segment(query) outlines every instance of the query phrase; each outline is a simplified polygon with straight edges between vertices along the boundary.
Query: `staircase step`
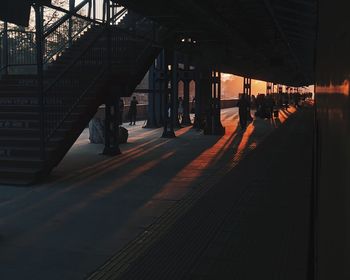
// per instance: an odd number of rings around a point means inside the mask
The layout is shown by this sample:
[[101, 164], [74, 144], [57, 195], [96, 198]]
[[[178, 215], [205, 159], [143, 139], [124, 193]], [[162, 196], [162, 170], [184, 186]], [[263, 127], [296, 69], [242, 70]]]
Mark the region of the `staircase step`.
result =
[[[38, 158], [40, 155], [40, 147], [31, 147], [22, 145], [18, 147], [14, 146], [0, 146], [0, 158], [17, 158], [15, 157], [22, 158]], [[46, 150], [49, 154], [54, 152], [56, 148], [49, 146], [51, 147], [46, 147]]]
[[[12, 137], [18, 138], [19, 137], [29, 137], [31, 138], [40, 136], [40, 130], [38, 126], [36, 127], [17, 127], [11, 128], [1, 127], [0, 125], [0, 138], [4, 135], [11, 138]], [[65, 127], [62, 128], [57, 130], [56, 136], [59, 137], [63, 137], [68, 131], [71, 127], [68, 126], [68, 124], [65, 124]], [[27, 126], [29, 124], [22, 124]], [[0, 124], [1, 126], [1, 122], [0, 120]]]
[[40, 116], [38, 112], [4, 112], [0, 111], [0, 120], [3, 121], [7, 122], [8, 121], [28, 121], [39, 120], [39, 116]]
[[0, 135], [5, 135], [9, 137], [34, 137], [40, 135], [40, 131], [39, 128], [5, 128], [1, 127], [1, 120], [0, 123]]
[[35, 182], [40, 178], [43, 176], [43, 172], [42, 168], [28, 167], [0, 167], [0, 184], [3, 185], [21, 185], [21, 186], [33, 184]]
[[44, 163], [43, 161], [39, 159], [39, 154], [37, 158], [23, 157], [0, 157], [0, 173], [2, 169], [12, 168], [32, 168], [36, 170], [44, 167]]
[[[21, 84], [21, 82], [17, 80], [17, 83], [15, 83], [15, 80], [12, 80], [13, 83], [3, 84], [0, 88], [0, 92], [5, 94], [10, 90], [14, 92], [19, 92], [19, 93], [23, 92], [27, 92], [27, 94], [32, 94], [32, 96], [37, 96], [38, 88], [36, 85], [37, 84], [25, 85]], [[1, 94], [0, 97], [2, 96]]]
[[[40, 147], [41, 140], [37, 134], [35, 137], [28, 137], [30, 136], [23, 137], [17, 136], [13, 136], [5, 135], [7, 136], [0, 135], [0, 152], [3, 146], [4, 147]], [[62, 137], [56, 137], [50, 139], [50, 146], [55, 146], [59, 143], [65, 139]]]

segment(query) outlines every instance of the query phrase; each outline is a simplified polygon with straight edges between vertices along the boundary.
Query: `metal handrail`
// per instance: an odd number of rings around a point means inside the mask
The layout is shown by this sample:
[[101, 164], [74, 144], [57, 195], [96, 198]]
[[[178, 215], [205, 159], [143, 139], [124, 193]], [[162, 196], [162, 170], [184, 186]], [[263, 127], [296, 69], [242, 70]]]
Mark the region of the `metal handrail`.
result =
[[[100, 25], [104, 23], [78, 13], [84, 8], [88, 6], [89, 15], [94, 1], [88, 0], [84, 0], [70, 11], [64, 9], [53, 5], [46, 5], [47, 7], [67, 13], [51, 25], [43, 34], [42, 38], [44, 47], [43, 49], [44, 55], [43, 60], [44, 64], [48, 64], [54, 60], [74, 41], [85, 31], [92, 25]], [[5, 56], [9, 57], [9, 61], [4, 63], [8, 65], [1, 65], [1, 72], [4, 69], [15, 69], [12, 67], [35, 66], [36, 62], [33, 60], [35, 49], [32, 47], [37, 44], [34, 36], [35, 32], [31, 31], [27, 31], [8, 29], [7, 32], [11, 38], [16, 38], [16, 35], [10, 35], [14, 32], [19, 32], [23, 34], [32, 34], [31, 37], [19, 36], [24, 38], [20, 41], [12, 40], [12, 48], [10, 47], [7, 51], [3, 49], [1, 50], [7, 52]], [[111, 23], [115, 23], [121, 19], [128, 11], [126, 8], [123, 8], [116, 13], [112, 15]], [[74, 21], [73, 26], [73, 34], [67, 38], [60, 34], [67, 34], [67, 29], [72, 20]], [[26, 69], [23, 68], [18, 71], [24, 72], [31, 71], [35, 70], [30, 68]], [[3, 37], [4, 31], [0, 30], [0, 38]], [[27, 51], [28, 55], [24, 56]]]
[[111, 22], [115, 22], [117, 21], [128, 12], [127, 8], [124, 8], [121, 10], [113, 16], [111, 18]]
[[[79, 30], [76, 30], [75, 34], [67, 39], [67, 41], [63, 41], [55, 42], [57, 45], [54, 50], [48, 53], [48, 47], [45, 48], [44, 63], [48, 63], [53, 58], [62, 52], [66, 47], [70, 45], [73, 40], [77, 37], [93, 23], [91, 19], [84, 17], [85, 23]], [[76, 16], [79, 11], [86, 6], [86, 4], [90, 5], [90, 1], [86, 0], [81, 3], [70, 13], [66, 15], [61, 18], [50, 27], [44, 34], [43, 39], [45, 43], [49, 43], [49, 39], [51, 35], [55, 36], [54, 32], [56, 32], [60, 28], [66, 24], [68, 24], [68, 29], [71, 23], [72, 19]], [[82, 17], [77, 17], [80, 18]]]
[[[44, 98], [45, 99], [50, 97], [49, 92], [56, 85], [57, 85], [72, 68], [77, 65], [77, 64], [83, 57], [86, 54], [90, 51], [92, 47], [101, 37], [105, 33], [106, 29], [101, 30], [101, 32], [97, 33], [93, 39], [84, 48], [82, 52], [56, 77], [50, 84], [50, 85], [45, 88], [43, 92]], [[46, 129], [44, 142], [47, 143], [49, 142], [51, 138], [64, 122], [70, 115], [79, 103], [79, 102], [89, 91], [96, 83], [97, 80], [100, 76], [105, 70], [107, 66], [103, 66], [103, 69], [97, 73], [92, 81], [78, 97], [76, 97], [76, 100], [64, 114], [57, 122], [54, 128], [50, 129], [51, 130]], [[50, 118], [45, 118], [48, 119]]]
[[0, 35], [1, 39], [6, 33], [7, 38], [5, 39], [7, 43], [3, 42], [1, 52], [3, 56], [7, 58], [3, 63], [7, 64], [2, 66], [2, 70], [14, 66], [31, 66], [35, 65], [35, 47], [34, 32], [30, 31], [19, 30], [13, 29], [9, 29], [1, 32]]
[[61, 72], [44, 90], [44, 92], [46, 92], [52, 88], [63, 76], [67, 72], [77, 63], [82, 56], [86, 54], [86, 52], [90, 50], [91, 46], [101, 37], [101, 34], [105, 32], [105, 28], [104, 30], [101, 30], [101, 32], [97, 34], [91, 42], [85, 46], [78, 56], [73, 59], [68, 66], [64, 68]]
[[[45, 75], [42, 70], [38, 77], [38, 85], [41, 85], [39, 96], [41, 109], [41, 125], [43, 149], [45, 154], [45, 148], [62, 125], [71, 115], [84, 98], [90, 97], [91, 90], [94, 86], [98, 86], [98, 82], [106, 73], [116, 59], [129, 62], [132, 67], [147, 53], [154, 44], [154, 40], [148, 33], [147, 28], [140, 33], [127, 30], [121, 28], [116, 25], [109, 25], [119, 21], [128, 11], [125, 7], [112, 15], [107, 24], [101, 23], [98, 24], [99, 28], [84, 39], [85, 43], [72, 60], [68, 64], [63, 64], [63, 69], [52, 76]], [[59, 19], [43, 33], [38, 33], [43, 35], [39, 40], [39, 42], [33, 41], [33, 36], [28, 37], [28, 52], [32, 52], [32, 43], [34, 42], [38, 45], [47, 46], [47, 48], [38, 52], [43, 59], [38, 65], [42, 65], [51, 61], [57, 55], [64, 52], [65, 47], [71, 45], [73, 40], [76, 42], [76, 38], [96, 22], [83, 16], [77, 16], [77, 12], [91, 4], [91, 0], [85, 0], [68, 14]], [[143, 47], [137, 55], [129, 55], [128, 48], [134, 46], [134, 41], [138, 42], [140, 39], [146, 42]], [[114, 40], [107, 40], [107, 45], [101, 46], [103, 36], [110, 34], [111, 29], [113, 32]], [[74, 23], [74, 29], [69, 38], [65, 32]], [[85, 75], [73, 75], [84, 69], [88, 69]], [[70, 94], [64, 94], [67, 89], [73, 92]], [[1, 70], [8, 66], [4, 66]]]
[[[44, 135], [43, 140], [46, 146], [55, 133], [56, 132], [79, 104], [82, 99], [89, 93], [91, 88], [95, 85], [98, 79], [105, 73], [108, 68], [107, 52], [103, 49], [101, 53], [94, 54], [94, 45], [99, 44], [98, 41], [109, 29], [108, 25], [104, 25], [104, 27], [87, 42], [76, 57], [56, 76], [51, 80], [50, 78], [45, 84], [49, 81], [49, 85], [44, 88], [42, 93], [45, 105], [53, 101], [56, 105], [51, 112], [44, 112], [45, 116], [44, 119], [46, 120], [43, 127]], [[95, 60], [99, 66], [96, 69], [96, 71], [90, 72], [90, 78], [88, 83], [87, 83], [79, 78], [75, 80], [70, 79], [70, 73], [76, 71], [75, 67], [82, 68], [81, 64], [91, 61]], [[79, 88], [71, 101], [65, 104], [69, 106], [66, 108], [60, 106], [62, 99], [67, 97], [61, 96], [60, 91], [63, 90], [66, 84], [71, 84], [72, 83], [79, 86]], [[46, 38], [55, 32], [59, 28], [74, 17], [73, 13], [60, 20], [60, 24], [55, 24], [55, 28], [46, 33]], [[111, 23], [119, 20], [127, 13], [127, 9], [125, 8], [113, 15], [113, 18], [109, 19]], [[80, 35], [85, 30], [94, 23], [91, 21], [87, 21], [79, 30], [75, 30], [75, 34], [73, 38]], [[68, 42], [57, 49], [56, 52], [45, 60], [48, 61], [67, 46]], [[88, 2], [84, 1], [78, 8], [83, 8]], [[101, 64], [97, 62], [101, 60]]]
[[107, 70], [107, 66], [104, 66], [102, 70], [99, 71], [99, 72], [94, 78], [91, 82], [79, 97], [77, 97], [75, 101], [65, 114], [57, 124], [55, 129], [54, 129], [46, 135], [45, 141], [47, 144], [50, 140], [50, 139], [57, 131], [68, 118], [74, 110], [79, 104], [79, 103], [87, 94], [96, 83]]
[[[46, 64], [54, 57], [65, 49], [68, 44], [69, 46], [69, 42], [66, 43], [61, 45], [60, 47], [56, 48], [55, 52], [49, 55], [44, 58], [44, 63]], [[92, 24], [88, 22], [88, 23], [81, 28], [79, 30], [76, 34], [71, 37], [71, 41], [72, 40], [79, 36], [85, 30]]]
[[100, 24], [99, 22], [87, 17], [82, 16], [76, 13], [81, 10], [85, 5], [90, 3], [90, 0], [84, 0], [71, 11], [68, 11], [64, 9], [51, 5], [49, 7], [54, 9], [58, 9], [62, 10], [67, 13], [67, 14], [62, 17], [58, 20], [51, 26], [46, 30], [48, 31], [44, 32], [44, 38], [45, 38], [55, 31], [59, 27], [65, 22], [73, 17], [73, 16], [80, 17], [83, 19], [92, 23]]

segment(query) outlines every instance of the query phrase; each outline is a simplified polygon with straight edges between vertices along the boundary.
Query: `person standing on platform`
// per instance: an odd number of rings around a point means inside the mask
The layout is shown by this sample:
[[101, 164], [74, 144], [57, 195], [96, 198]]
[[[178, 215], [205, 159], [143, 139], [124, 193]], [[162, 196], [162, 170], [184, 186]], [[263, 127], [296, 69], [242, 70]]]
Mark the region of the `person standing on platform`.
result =
[[192, 102], [191, 110], [191, 114], [195, 114], [196, 106], [196, 101], [195, 97], [193, 97]]
[[178, 119], [179, 123], [181, 123], [183, 118], [183, 114], [184, 110], [183, 105], [183, 101], [182, 97], [179, 97], [178, 100]]
[[134, 95], [130, 103], [129, 112], [130, 124], [128, 125], [136, 125], [137, 108], [138, 101], [137, 101], [135, 96]]
[[243, 94], [240, 98], [237, 104], [237, 105], [239, 108], [239, 117], [241, 129], [244, 131], [246, 129], [248, 116], [248, 109], [250, 105], [248, 99], [247, 101], [247, 97]]

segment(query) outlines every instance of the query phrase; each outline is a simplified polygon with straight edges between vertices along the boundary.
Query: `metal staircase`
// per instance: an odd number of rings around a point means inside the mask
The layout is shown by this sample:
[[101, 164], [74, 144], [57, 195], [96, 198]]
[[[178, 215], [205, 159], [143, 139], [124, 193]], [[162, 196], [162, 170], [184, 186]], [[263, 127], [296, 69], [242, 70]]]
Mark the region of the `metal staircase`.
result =
[[[100, 105], [117, 96], [130, 96], [144, 76], [161, 50], [153, 42], [155, 27], [153, 23], [125, 10], [117, 14], [120, 20], [118, 25], [113, 25], [106, 23], [97, 24], [93, 20], [83, 24], [80, 18], [79, 27], [73, 39], [45, 56], [43, 51], [42, 65], [35, 65], [38, 70], [36, 74], [5, 74], [0, 81], [0, 184], [31, 184], [45, 177], [61, 160], [94, 115]], [[55, 29], [46, 34], [46, 38], [51, 35], [64, 24], [72, 20], [73, 13], [56, 24]], [[43, 38], [45, 43], [45, 32]], [[116, 17], [112, 19], [116, 22]]]

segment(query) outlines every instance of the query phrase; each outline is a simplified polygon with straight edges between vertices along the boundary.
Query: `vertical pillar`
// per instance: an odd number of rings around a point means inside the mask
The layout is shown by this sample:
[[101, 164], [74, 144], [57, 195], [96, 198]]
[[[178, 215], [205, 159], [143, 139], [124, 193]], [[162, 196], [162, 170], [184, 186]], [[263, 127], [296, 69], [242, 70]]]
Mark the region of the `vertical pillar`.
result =
[[[71, 46], [72, 44], [72, 36], [73, 22], [72, 17], [69, 18], [68, 27], [68, 45]], [[75, 6], [75, 0], [69, 0], [69, 9], [70, 13], [74, 8]]]
[[[96, 0], [93, 0], [93, 8], [92, 12], [94, 21], [96, 20]], [[95, 23], [94, 24], [95, 26]]]
[[[248, 100], [250, 105], [251, 99], [251, 79], [249, 78], [244, 78], [243, 93]], [[247, 119], [247, 121], [252, 121], [253, 119], [251, 115], [251, 106], [249, 106], [247, 114], [248, 114]]]
[[88, 18], [92, 19], [91, 18], [92, 5], [93, 3], [92, 2], [94, 1], [90, 0], [89, 0], [88, 5], [88, 15], [87, 13]]
[[171, 75], [172, 103], [173, 112], [172, 117], [173, 125], [176, 129], [181, 127], [180, 122], [178, 116], [178, 96], [179, 98], [178, 90], [179, 86], [178, 69], [178, 59], [177, 52], [173, 50], [172, 59]]
[[194, 121], [193, 128], [200, 129], [204, 128], [203, 127], [202, 122], [202, 112], [201, 105], [200, 86], [200, 73], [198, 65], [197, 65], [195, 69], [195, 112], [195, 116]]
[[108, 89], [109, 93], [105, 103], [105, 131], [104, 135], [105, 140], [103, 153], [104, 155], [113, 156], [121, 154], [119, 146], [119, 122], [120, 124], [119, 115], [119, 103], [120, 95], [118, 90], [116, 94], [113, 94], [111, 88]]
[[174, 103], [175, 96], [175, 92], [177, 89], [174, 84], [177, 83], [177, 74], [175, 70], [177, 61], [176, 63], [175, 55], [169, 51], [165, 50], [164, 60], [167, 71], [168, 70], [165, 76], [165, 91], [163, 97], [164, 99], [163, 106], [164, 113], [163, 118], [164, 124], [164, 128], [162, 136], [164, 138], [172, 138], [176, 137], [174, 130], [175, 108], [175, 101]]
[[160, 125], [164, 125], [164, 104], [165, 104], [164, 100], [166, 93], [167, 82], [166, 75], [167, 70], [166, 67], [167, 67], [165, 63], [165, 51], [163, 50], [158, 57], [156, 68], [157, 74], [157, 81], [156, 85], [157, 91], [156, 100], [157, 106], [156, 108], [158, 124]]
[[246, 96], [246, 97], [250, 98], [251, 96], [251, 79], [249, 78], [244, 78], [243, 92]]
[[46, 160], [45, 145], [46, 134], [45, 131], [45, 113], [44, 90], [44, 81], [43, 72], [44, 50], [43, 48], [44, 44], [43, 39], [44, 41], [43, 34], [43, 6], [35, 3], [34, 8], [35, 12], [36, 30], [35, 38], [36, 42], [36, 49], [37, 71], [37, 77], [38, 81], [37, 85], [38, 89], [38, 102], [39, 106], [40, 126], [40, 155], [42, 160]]
[[184, 88], [183, 110], [182, 126], [183, 125], [191, 125], [190, 112], [190, 84], [191, 80], [189, 76], [190, 67], [189, 66], [188, 56], [186, 54], [185, 61], [185, 76], [183, 80]]
[[[120, 89], [116, 90], [110, 87], [108, 89], [108, 93], [105, 104], [105, 146], [103, 152], [104, 155], [114, 156], [120, 154], [121, 152], [119, 148], [119, 107]], [[111, 17], [110, 10], [110, 0], [105, 0], [104, 5], [106, 14], [107, 30], [107, 41], [106, 39], [107, 47], [107, 54], [106, 58], [107, 70], [108, 76], [111, 72], [112, 43], [111, 38], [111, 31], [109, 26]], [[111, 76], [109, 76], [109, 84], [111, 84]]]
[[[2, 53], [0, 55], [1, 60], [0, 69], [2, 69], [2, 70], [4, 74], [8, 74], [9, 55], [8, 46], [8, 23], [4, 21], [4, 25], [3, 36], [4, 37], [0, 38], [2, 41], [2, 50], [1, 48]], [[0, 71], [0, 75], [2, 74]]]
[[225, 133], [225, 129], [222, 125], [221, 120], [221, 73], [218, 71], [212, 71], [212, 107], [213, 105], [212, 111], [213, 109], [212, 116], [212, 134], [215, 135], [224, 135]]
[[271, 94], [272, 92], [272, 83], [270, 82], [266, 82], [266, 94]]
[[196, 74], [195, 103], [195, 117], [194, 128], [199, 129], [203, 129], [205, 133], [209, 133], [211, 128], [211, 117], [210, 119], [211, 111], [211, 82], [210, 84], [211, 77], [210, 70], [208, 66], [202, 65], [199, 62], [196, 66]]
[[213, 117], [213, 98], [212, 93], [213, 95], [212, 78], [212, 72], [209, 66], [207, 66], [202, 68], [201, 75], [201, 93], [200, 91], [201, 99], [201, 105], [202, 107], [205, 111], [205, 119], [204, 134], [208, 135], [212, 134], [213, 120], [212, 115]]

